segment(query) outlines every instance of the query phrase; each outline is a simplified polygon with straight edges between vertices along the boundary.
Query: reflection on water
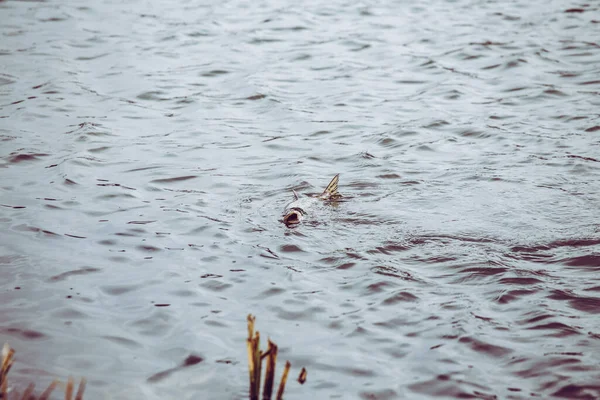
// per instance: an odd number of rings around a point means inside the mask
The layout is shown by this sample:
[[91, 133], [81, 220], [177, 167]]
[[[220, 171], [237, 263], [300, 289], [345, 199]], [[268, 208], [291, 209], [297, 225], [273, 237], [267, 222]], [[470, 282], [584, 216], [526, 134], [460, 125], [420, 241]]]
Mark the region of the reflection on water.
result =
[[[34, 374], [42, 386], [57, 376], [87, 376], [86, 396], [126, 398], [246, 398], [245, 315], [259, 315], [262, 329], [285, 346], [280, 356], [308, 369], [311, 379], [287, 393], [288, 398], [544, 398], [593, 399], [599, 397], [600, 283], [600, 118], [599, 114], [600, 10], [595, 3], [575, 4], [554, 0], [540, 9], [537, 4], [429, 0], [418, 4], [232, 2], [215, 4], [140, 2], [79, 4], [64, 2], [1, 2], [0, 91], [0, 339], [18, 350], [13, 379], [27, 383]], [[347, 201], [318, 207], [311, 219], [291, 230], [281, 224], [281, 208], [292, 199], [292, 191], [318, 194], [334, 174], [341, 173], [339, 189]]]

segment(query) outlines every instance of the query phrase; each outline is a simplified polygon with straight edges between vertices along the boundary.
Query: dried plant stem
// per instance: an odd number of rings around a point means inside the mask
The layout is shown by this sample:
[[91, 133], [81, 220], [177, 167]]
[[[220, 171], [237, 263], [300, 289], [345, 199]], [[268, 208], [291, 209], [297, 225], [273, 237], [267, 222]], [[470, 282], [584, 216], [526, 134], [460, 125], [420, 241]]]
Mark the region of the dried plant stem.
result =
[[65, 391], [65, 400], [72, 400], [73, 389], [74, 383], [73, 377], [69, 376]]
[[53, 391], [60, 382], [61, 381], [55, 380], [54, 380], [41, 395], [40, 394], [39, 400], [45, 400], [49, 399], [50, 396]]
[[83, 400], [83, 395], [86, 385], [87, 382], [85, 378], [81, 378], [78, 389], [77, 394], [76, 392], [75, 400]]
[[266, 354], [266, 371], [264, 384], [263, 391], [263, 400], [270, 400], [272, 395], [276, 365], [278, 348], [271, 340], [268, 340], [268, 346]]
[[[254, 331], [255, 317], [249, 314], [247, 318], [248, 326], [248, 333], [247, 344], [249, 371], [250, 386], [249, 395], [251, 400], [259, 400], [260, 394], [261, 372], [262, 360], [266, 359], [266, 371], [264, 381], [262, 400], [271, 400], [274, 386], [278, 350], [278, 346], [269, 339], [266, 352], [260, 351], [260, 333]], [[284, 369], [277, 393], [276, 400], [282, 400], [284, 391], [291, 365], [287, 360]], [[306, 380], [306, 370], [303, 368], [298, 379], [301, 384]]]
[[258, 331], [254, 333], [254, 323], [255, 319], [252, 315], [248, 315], [248, 337], [247, 341], [248, 357], [249, 368], [250, 390], [250, 400], [258, 400], [260, 395], [261, 362], [260, 341], [260, 335]]
[[27, 387], [21, 398], [23, 400], [28, 400], [31, 398], [35, 398], [33, 395], [33, 393], [35, 386], [33, 383], [30, 383]]
[[0, 366], [0, 399], [7, 399], [7, 375], [12, 365], [14, 355], [15, 351], [6, 343], [3, 347], [2, 352], [2, 362]]
[[291, 363], [287, 360], [286, 362], [278, 390], [276, 399], [278, 400], [282, 400], [289, 371], [291, 367]]
[[300, 373], [298, 378], [298, 382], [301, 384], [303, 384], [306, 382], [307, 376], [307, 370], [303, 367]]
[[[15, 351], [7, 344], [5, 344], [2, 351], [2, 362], [0, 365], [0, 400], [8, 400], [8, 392], [7, 375], [12, 365], [14, 355]], [[13, 392], [11, 397], [14, 399], [29, 400], [36, 400], [34, 393], [35, 384], [30, 383], [21, 397], [18, 392]], [[50, 384], [37, 400], [48, 400], [52, 392], [61, 382], [57, 380], [53, 380]], [[74, 382], [72, 377], [69, 378], [65, 388], [65, 399], [70, 400], [72, 399], [74, 388]], [[83, 400], [83, 395], [86, 384], [86, 380], [82, 378], [74, 400]]]

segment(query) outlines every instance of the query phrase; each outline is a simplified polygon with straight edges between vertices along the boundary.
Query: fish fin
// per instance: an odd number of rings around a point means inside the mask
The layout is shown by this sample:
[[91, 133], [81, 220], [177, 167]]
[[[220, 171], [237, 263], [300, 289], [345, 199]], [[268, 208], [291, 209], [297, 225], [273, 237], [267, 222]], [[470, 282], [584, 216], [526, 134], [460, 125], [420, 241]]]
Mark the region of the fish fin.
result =
[[295, 200], [299, 200], [299, 196], [295, 190], [292, 190], [295, 198]]
[[326, 188], [321, 196], [321, 197], [326, 198], [330, 198], [339, 196], [338, 190], [339, 174], [338, 174], [334, 176], [334, 177], [330, 182]]

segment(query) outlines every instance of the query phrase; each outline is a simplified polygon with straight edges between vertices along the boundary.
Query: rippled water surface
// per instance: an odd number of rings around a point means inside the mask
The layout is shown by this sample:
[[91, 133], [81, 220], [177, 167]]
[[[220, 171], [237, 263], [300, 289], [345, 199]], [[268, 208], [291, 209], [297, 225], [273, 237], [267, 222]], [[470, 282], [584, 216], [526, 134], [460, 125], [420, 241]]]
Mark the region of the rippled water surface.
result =
[[[70, 375], [88, 377], [87, 398], [166, 399], [246, 399], [246, 314], [255, 313], [259, 331], [280, 344], [280, 358], [292, 361], [292, 375], [307, 367], [307, 384], [288, 383], [287, 399], [417, 399], [438, 398], [517, 399], [541, 398], [600, 399], [600, 8], [599, 3], [460, 0], [346, 2], [342, 1], [103, 1], [0, 1], [0, 339], [18, 350], [12, 383], [23, 383], [36, 376], [39, 384]], [[302, 225], [290, 229], [281, 223], [282, 209], [293, 193], [319, 193], [337, 172], [344, 201], [317, 206]]]

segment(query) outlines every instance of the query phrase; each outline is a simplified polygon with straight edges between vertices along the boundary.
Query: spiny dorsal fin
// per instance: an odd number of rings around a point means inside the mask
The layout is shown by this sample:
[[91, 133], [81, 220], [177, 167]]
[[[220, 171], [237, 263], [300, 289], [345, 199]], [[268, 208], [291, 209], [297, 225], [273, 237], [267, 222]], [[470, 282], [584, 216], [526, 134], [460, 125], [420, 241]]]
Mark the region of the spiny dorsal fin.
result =
[[299, 200], [299, 196], [296, 191], [292, 189], [295, 199], [295, 200]]
[[334, 177], [330, 182], [326, 188], [322, 195], [322, 197], [334, 197], [339, 195], [338, 190], [339, 174], [338, 174], [334, 176]]

